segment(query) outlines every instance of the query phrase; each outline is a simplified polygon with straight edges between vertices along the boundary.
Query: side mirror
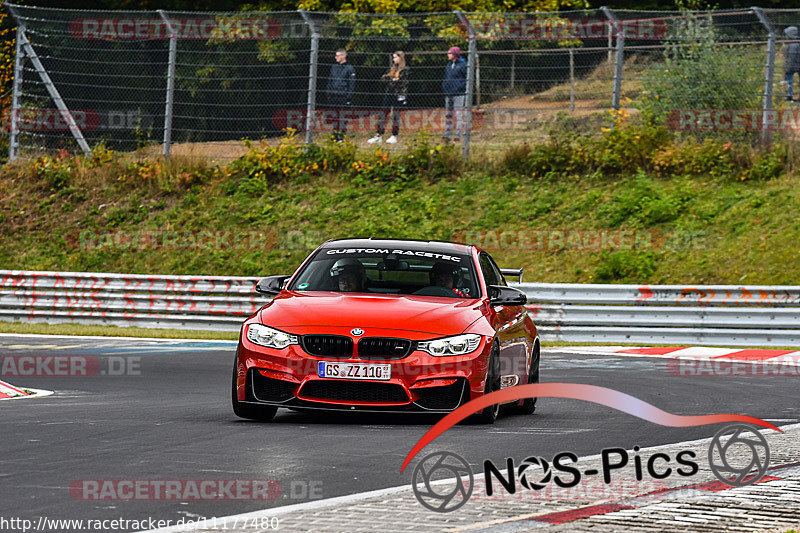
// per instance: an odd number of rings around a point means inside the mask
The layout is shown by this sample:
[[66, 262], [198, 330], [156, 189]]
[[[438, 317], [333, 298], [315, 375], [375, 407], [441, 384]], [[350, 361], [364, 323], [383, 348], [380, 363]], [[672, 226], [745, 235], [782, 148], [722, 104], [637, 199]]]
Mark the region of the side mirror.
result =
[[490, 304], [493, 306], [517, 306], [527, 304], [527, 296], [520, 290], [512, 287], [495, 285], [490, 285], [489, 290]]
[[255, 291], [261, 294], [272, 296], [277, 295], [283, 289], [285, 282], [292, 276], [286, 275], [277, 275], [266, 277], [258, 281], [255, 287]]

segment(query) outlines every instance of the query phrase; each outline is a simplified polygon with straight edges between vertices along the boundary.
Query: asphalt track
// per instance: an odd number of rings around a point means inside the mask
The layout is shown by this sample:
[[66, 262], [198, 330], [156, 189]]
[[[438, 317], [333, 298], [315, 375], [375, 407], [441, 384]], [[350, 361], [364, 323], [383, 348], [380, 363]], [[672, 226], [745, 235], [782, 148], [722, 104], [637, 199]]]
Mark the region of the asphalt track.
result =
[[[187, 519], [228, 515], [408, 484], [412, 469], [400, 474], [400, 466], [409, 450], [437, 419], [426, 416], [333, 414], [313, 415], [281, 410], [273, 423], [257, 423], [237, 419], [230, 410], [230, 382], [234, 345], [230, 343], [19, 337], [1, 336], [0, 355], [75, 355], [96, 357], [101, 369], [92, 377], [43, 376], [1, 377], [15, 385], [56, 391], [50, 397], [0, 402], [0, 517], [79, 519]], [[797, 377], [675, 377], [667, 371], [664, 359], [566, 353], [544, 346], [542, 361], [542, 381], [593, 384], [620, 390], [675, 414], [738, 413], [764, 418], [779, 426], [800, 422]], [[580, 456], [593, 455], [608, 447], [644, 447], [710, 437], [716, 426], [681, 428], [662, 427], [600, 405], [578, 401], [544, 398], [533, 416], [503, 416], [494, 426], [460, 425], [451, 429], [428, 448], [453, 451], [479, 464], [486, 458], [503, 465], [506, 457], [551, 456], [569, 450]], [[163, 501], [78, 501], [69, 494], [69, 484], [82, 479], [273, 479], [282, 485], [282, 497], [272, 502], [222, 501], [167, 502]], [[128, 367], [119, 377], [106, 370], [121, 367], [123, 360]]]

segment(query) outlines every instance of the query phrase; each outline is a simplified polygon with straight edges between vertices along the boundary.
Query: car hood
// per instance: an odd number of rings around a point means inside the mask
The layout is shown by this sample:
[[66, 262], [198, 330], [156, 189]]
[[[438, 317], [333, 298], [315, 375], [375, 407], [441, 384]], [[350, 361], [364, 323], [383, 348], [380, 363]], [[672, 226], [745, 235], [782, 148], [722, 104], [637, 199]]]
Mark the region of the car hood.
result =
[[453, 335], [461, 333], [471, 324], [481, 317], [481, 299], [456, 299], [409, 295], [380, 295], [346, 294], [330, 292], [283, 292], [259, 312], [260, 323], [278, 328], [290, 329], [294, 333], [300, 333], [297, 328], [317, 326], [333, 327], [389, 329], [403, 331], [412, 331], [443, 335]]

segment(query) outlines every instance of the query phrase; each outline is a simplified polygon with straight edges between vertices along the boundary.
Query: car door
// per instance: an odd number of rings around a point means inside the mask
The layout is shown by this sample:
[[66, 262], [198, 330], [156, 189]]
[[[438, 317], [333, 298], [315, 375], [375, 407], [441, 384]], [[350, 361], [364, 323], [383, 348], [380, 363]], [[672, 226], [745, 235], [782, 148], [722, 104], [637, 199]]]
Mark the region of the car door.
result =
[[[494, 306], [496, 319], [495, 330], [497, 331], [500, 344], [501, 370], [501, 384], [503, 388], [525, 382], [527, 370], [528, 342], [524, 320], [526, 315], [525, 306]], [[488, 253], [482, 252], [480, 259], [481, 268], [487, 285], [497, 285], [508, 286], [495, 262]]]

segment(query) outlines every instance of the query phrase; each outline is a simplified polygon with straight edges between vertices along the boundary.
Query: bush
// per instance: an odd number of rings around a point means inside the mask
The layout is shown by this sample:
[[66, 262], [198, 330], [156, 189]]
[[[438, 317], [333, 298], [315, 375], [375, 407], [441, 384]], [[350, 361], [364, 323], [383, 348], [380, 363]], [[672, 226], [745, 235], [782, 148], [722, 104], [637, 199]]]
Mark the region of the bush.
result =
[[597, 281], [624, 281], [639, 282], [647, 279], [656, 271], [656, 254], [651, 251], [618, 250], [620, 251], [607, 251], [603, 253], [600, 263], [596, 271]]
[[57, 191], [63, 189], [68, 185], [74, 170], [75, 162], [68, 152], [64, 150], [59, 150], [55, 156], [44, 156], [36, 159], [33, 164], [32, 173], [35, 179], [43, 180], [49, 189]]
[[464, 168], [463, 160], [456, 146], [433, 145], [427, 135], [422, 134], [416, 137], [406, 151], [393, 155], [379, 148], [374, 152], [351, 162], [349, 175], [357, 184], [364, 185], [370, 182], [386, 182], [405, 183], [420, 179], [433, 182], [446, 178], [457, 176]]
[[718, 34], [712, 23], [711, 16], [698, 15], [687, 12], [677, 20], [675, 34], [664, 49], [664, 63], [654, 63], [642, 77], [650, 82], [641, 95], [639, 106], [647, 120], [663, 124], [671, 111], [686, 109], [706, 109], [733, 110], [757, 108], [762, 94], [763, 76], [751, 74], [763, 71], [763, 57], [760, 52], [750, 53], [741, 47], [720, 46]]
[[615, 227], [629, 220], [646, 227], [673, 220], [679, 217], [683, 208], [691, 198], [690, 192], [682, 190], [672, 194], [667, 193], [655, 185], [652, 180], [640, 174], [633, 183], [612, 197], [611, 201], [601, 206], [598, 213], [610, 226]]
[[256, 190], [265, 190], [268, 185], [279, 182], [298, 179], [307, 175], [313, 174], [318, 175], [328, 169], [328, 162], [325, 156], [325, 151], [319, 148], [306, 149], [306, 145], [299, 143], [291, 132], [276, 145], [271, 145], [264, 139], [257, 148], [251, 141], [245, 141], [245, 145], [248, 149], [247, 154], [232, 162], [224, 169], [228, 176], [235, 176], [249, 183], [244, 186]]
[[723, 177], [736, 175], [740, 170], [748, 165], [747, 156], [750, 147], [725, 143], [709, 138], [700, 143], [692, 137], [680, 143], [671, 143], [659, 149], [654, 155], [652, 164], [655, 174], [661, 176], [688, 175], [706, 175], [714, 177]]
[[513, 147], [504, 154], [501, 163], [501, 168], [517, 174], [538, 178], [566, 175], [577, 173], [587, 166], [583, 152], [577, 143], [561, 135], [552, 134], [545, 143], [533, 146], [525, 145]]
[[762, 151], [749, 169], [744, 173], [740, 179], [767, 180], [780, 176], [786, 168], [789, 161], [789, 153], [788, 146], [783, 143], [774, 145], [770, 150]]
[[617, 111], [611, 111], [614, 118], [614, 127], [604, 131], [603, 135], [587, 142], [587, 155], [594, 169], [606, 173], [615, 173], [635, 171], [639, 169], [648, 169], [651, 165], [653, 155], [658, 149], [671, 141], [672, 135], [665, 127], [644, 123], [627, 123], [628, 115], [624, 108]]

